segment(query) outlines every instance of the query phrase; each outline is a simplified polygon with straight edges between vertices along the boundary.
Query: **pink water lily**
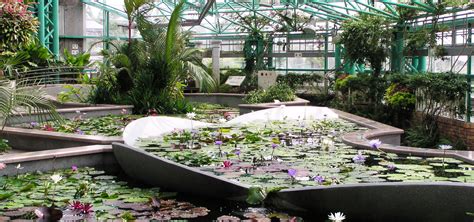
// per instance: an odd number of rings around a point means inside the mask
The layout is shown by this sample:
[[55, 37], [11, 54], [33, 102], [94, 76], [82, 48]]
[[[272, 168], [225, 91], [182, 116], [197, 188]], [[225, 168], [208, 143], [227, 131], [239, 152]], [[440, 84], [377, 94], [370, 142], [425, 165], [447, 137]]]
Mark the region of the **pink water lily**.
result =
[[81, 202], [79, 201], [73, 201], [73, 202], [69, 204], [70, 208], [72, 208], [74, 210], [82, 210], [82, 206], [83, 207]]
[[92, 212], [93, 212], [93, 205], [89, 203], [86, 203], [82, 204], [82, 207], [81, 212], [84, 214], [88, 214]]
[[228, 168], [232, 166], [232, 162], [229, 160], [225, 160], [224, 162], [223, 160], [223, 164], [224, 168]]
[[6, 164], [4, 163], [0, 163], [0, 170], [2, 170], [6, 168]]

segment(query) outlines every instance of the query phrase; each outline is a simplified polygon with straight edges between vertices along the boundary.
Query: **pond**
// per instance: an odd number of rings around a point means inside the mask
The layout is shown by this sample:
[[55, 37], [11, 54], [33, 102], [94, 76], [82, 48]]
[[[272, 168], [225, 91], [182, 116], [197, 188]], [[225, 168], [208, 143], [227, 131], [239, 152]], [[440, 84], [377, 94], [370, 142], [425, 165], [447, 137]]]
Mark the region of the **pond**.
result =
[[342, 143], [341, 136], [346, 133], [366, 129], [354, 124], [340, 119], [326, 120], [292, 120], [261, 122], [253, 122], [241, 125], [226, 125], [187, 130], [177, 129], [170, 133], [159, 137], [138, 139], [135, 145], [152, 154], [189, 166], [232, 180], [248, 185], [269, 188], [293, 188], [309, 186], [322, 186], [327, 185], [384, 182], [419, 182], [446, 181], [470, 183], [474, 182], [474, 166], [455, 159], [438, 157], [434, 158], [426, 158], [386, 153], [374, 148], [373, 150], [357, 150]]
[[[19, 219], [33, 220], [38, 218], [38, 214], [62, 215], [62, 220], [69, 221], [76, 221], [84, 219], [95, 219], [99, 220], [118, 219], [130, 220], [135, 219], [141, 219], [148, 220], [155, 219], [159, 220], [184, 219], [192, 221], [211, 221], [220, 218], [247, 219], [258, 218], [262, 221], [268, 221], [272, 218], [278, 221], [287, 221], [292, 218], [296, 221], [302, 221], [303, 217], [297, 217], [268, 208], [252, 208], [242, 203], [219, 200], [212, 200], [178, 194], [144, 186], [121, 176], [110, 175], [103, 171], [92, 168], [82, 168], [72, 167], [71, 169], [59, 170], [52, 172], [21, 173], [20, 168], [17, 175], [0, 177], [0, 221]], [[47, 208], [54, 204], [55, 208]]]
[[[39, 123], [35, 122], [14, 125], [22, 128], [35, 129], [58, 132], [85, 135], [117, 136], [121, 136], [125, 127], [134, 120], [144, 117], [146, 115], [130, 115], [126, 114], [118, 115], [111, 115], [100, 117], [89, 118], [86, 112], [78, 112], [76, 116], [72, 119], [66, 120], [62, 123], [52, 122]], [[230, 117], [238, 115], [238, 109], [217, 104], [199, 103], [193, 103], [193, 110], [196, 114], [195, 120], [205, 121], [213, 123], [217, 123], [219, 119], [224, 116], [228, 116]], [[175, 115], [167, 115], [165, 116], [185, 117], [185, 114], [177, 114]], [[148, 115], [158, 115], [152, 112]]]

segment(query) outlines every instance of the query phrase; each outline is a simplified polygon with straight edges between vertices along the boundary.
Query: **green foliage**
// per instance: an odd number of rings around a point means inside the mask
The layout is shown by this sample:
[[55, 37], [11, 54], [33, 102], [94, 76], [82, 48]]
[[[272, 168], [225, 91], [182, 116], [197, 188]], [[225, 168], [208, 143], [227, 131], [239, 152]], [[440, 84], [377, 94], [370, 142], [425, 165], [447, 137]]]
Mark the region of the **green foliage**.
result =
[[280, 187], [264, 188], [256, 186], [254, 186], [249, 188], [248, 194], [246, 200], [247, 204], [253, 205], [264, 204], [264, 203], [267, 198], [271, 196], [271, 194], [276, 193], [283, 189], [288, 188], [286, 187]]
[[287, 73], [289, 74], [284, 75], [280, 75], [276, 78], [278, 83], [283, 83], [289, 86], [294, 89], [296, 89], [305, 85], [314, 85], [323, 81], [323, 76], [316, 74], [310, 73], [312, 74], [309, 74]]
[[350, 19], [344, 22], [341, 28], [343, 31], [339, 37], [338, 43], [343, 44], [345, 49], [344, 57], [354, 63], [364, 63], [369, 62], [374, 72], [374, 76], [378, 76], [381, 72], [382, 66], [389, 54], [392, 41], [392, 31], [387, 20], [380, 16], [375, 16], [363, 14], [358, 16], [358, 19]]
[[81, 89], [80, 87], [76, 87], [72, 85], [66, 85], [62, 88], [66, 91], [61, 91], [57, 96], [58, 101], [63, 103], [68, 102], [79, 102], [83, 103], [87, 102], [87, 97]]
[[11, 148], [8, 143], [8, 140], [4, 139], [0, 139], [0, 153], [5, 152], [11, 149]]
[[76, 67], [84, 67], [89, 65], [90, 61], [90, 53], [81, 53], [77, 55], [73, 55], [66, 49], [64, 49], [64, 63], [69, 66]]
[[41, 45], [37, 39], [26, 44], [20, 49], [14, 53], [0, 54], [0, 70], [3, 70], [5, 76], [10, 79], [14, 79], [17, 73], [16, 71], [26, 71], [38, 67], [46, 67], [54, 63], [53, 57], [49, 51], [45, 47]]
[[136, 17], [137, 26], [144, 40], [130, 40], [129, 44], [118, 46], [112, 45], [115, 51], [104, 51], [107, 61], [101, 68], [103, 72], [90, 99], [96, 102], [103, 100], [111, 101], [113, 103], [122, 103], [134, 105], [134, 113], [146, 113], [150, 110], [154, 109], [161, 113], [179, 113], [188, 112], [191, 107], [184, 99], [183, 90], [185, 80], [191, 77], [200, 83], [201, 90], [206, 91], [214, 82], [211, 76], [206, 72], [206, 68], [202, 62], [201, 50], [194, 48], [188, 48], [187, 44], [189, 40], [190, 33], [180, 31], [179, 22], [179, 14], [184, 3], [179, 3], [176, 8], [166, 29], [147, 20], [141, 12], [137, 12]]
[[38, 20], [28, 8], [29, 6], [20, 2], [14, 1], [10, 2], [4, 2], [0, 3], [0, 54], [4, 54], [13, 53], [17, 51], [32, 41], [35, 33], [39, 24]]
[[56, 111], [55, 106], [48, 100], [44, 97], [45, 93], [38, 87], [25, 86], [23, 82], [20, 81], [15, 83], [5, 79], [0, 79], [0, 124], [5, 125], [10, 117], [16, 113], [21, 112], [25, 112], [29, 114], [33, 113], [44, 114], [42, 115], [36, 115], [40, 122], [44, 119], [44, 115], [49, 116], [55, 120], [59, 121], [63, 119], [60, 116]]
[[394, 83], [392, 83], [387, 89], [384, 98], [388, 105], [396, 109], [401, 109], [410, 110], [414, 109], [415, 104], [416, 102], [416, 98], [414, 94], [410, 90], [406, 89], [404, 89], [401, 85]]
[[261, 89], [249, 92], [247, 96], [244, 99], [245, 102], [250, 104], [261, 103], [265, 103], [274, 102], [274, 100], [278, 100], [284, 102], [289, 101], [293, 101], [296, 97], [293, 89], [289, 86], [285, 84], [279, 84], [271, 86], [268, 89], [264, 90]]
[[208, 165], [214, 162], [212, 158], [207, 155], [200, 153], [188, 152], [184, 151], [186, 152], [182, 152], [176, 153], [170, 156], [170, 159], [178, 163], [184, 164], [190, 166], [197, 167], [205, 165]]

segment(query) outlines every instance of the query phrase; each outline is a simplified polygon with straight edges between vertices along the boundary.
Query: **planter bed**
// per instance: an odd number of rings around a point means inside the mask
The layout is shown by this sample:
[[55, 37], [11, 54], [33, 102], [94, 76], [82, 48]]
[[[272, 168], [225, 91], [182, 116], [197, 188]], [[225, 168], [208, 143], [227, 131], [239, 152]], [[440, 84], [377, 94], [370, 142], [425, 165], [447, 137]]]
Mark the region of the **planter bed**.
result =
[[213, 103], [220, 104], [232, 107], [239, 108], [239, 113], [242, 115], [254, 111], [277, 107], [282, 105], [289, 106], [300, 106], [309, 105], [310, 101], [303, 99], [297, 97], [294, 101], [275, 103], [245, 104], [243, 100], [246, 94], [225, 93], [185, 93], [186, 99], [191, 102], [198, 102]]

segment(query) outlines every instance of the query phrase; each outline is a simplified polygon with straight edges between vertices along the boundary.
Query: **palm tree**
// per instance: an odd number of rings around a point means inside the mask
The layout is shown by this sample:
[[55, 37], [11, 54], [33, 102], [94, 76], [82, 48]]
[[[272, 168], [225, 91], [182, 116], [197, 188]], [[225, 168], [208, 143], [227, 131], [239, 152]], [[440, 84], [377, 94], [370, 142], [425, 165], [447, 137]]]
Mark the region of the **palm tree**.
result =
[[136, 14], [135, 20], [143, 40], [136, 39], [130, 40], [129, 44], [124, 44], [120, 46], [113, 45], [115, 52], [106, 52], [106, 58], [116, 70], [117, 73], [115, 82], [121, 99], [125, 98], [126, 102], [135, 105], [135, 111], [141, 113], [145, 112], [149, 109], [156, 109], [160, 112], [167, 113], [183, 112], [186, 105], [184, 101], [182, 82], [189, 77], [194, 78], [200, 85], [201, 90], [205, 91], [216, 84], [213, 79], [202, 62], [202, 53], [199, 49], [186, 47], [191, 33], [187, 32], [182, 32], [179, 25], [180, 19], [180, 13], [184, 5], [184, 1], [181, 1], [175, 8], [171, 16], [167, 27], [149, 21], [142, 12]]
[[31, 114], [33, 113], [41, 115], [36, 115], [39, 121], [43, 121], [46, 117], [58, 121], [62, 120], [61, 116], [57, 113], [54, 105], [49, 100], [45, 98], [45, 94], [39, 86], [30, 86], [26, 85], [26, 82], [18, 81], [18, 82], [5, 79], [0, 79], [0, 124], [2, 124], [2, 130], [8, 122], [8, 119], [13, 115], [17, 113], [24, 113]]

